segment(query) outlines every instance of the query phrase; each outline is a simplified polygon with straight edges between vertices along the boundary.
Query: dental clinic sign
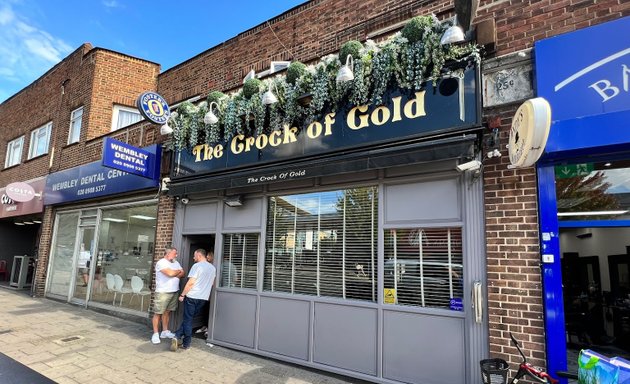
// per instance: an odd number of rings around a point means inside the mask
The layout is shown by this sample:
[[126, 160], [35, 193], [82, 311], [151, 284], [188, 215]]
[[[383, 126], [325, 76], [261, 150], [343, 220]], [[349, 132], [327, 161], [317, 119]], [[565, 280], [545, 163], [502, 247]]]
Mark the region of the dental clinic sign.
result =
[[116, 169], [149, 178], [153, 178], [155, 173], [155, 155], [149, 152], [122, 142], [109, 138], [105, 138], [102, 161], [103, 166]]
[[535, 47], [537, 86], [538, 95], [548, 100], [553, 110], [553, 121], [564, 120], [586, 116], [611, 113], [630, 109], [630, 16], [536, 42]]

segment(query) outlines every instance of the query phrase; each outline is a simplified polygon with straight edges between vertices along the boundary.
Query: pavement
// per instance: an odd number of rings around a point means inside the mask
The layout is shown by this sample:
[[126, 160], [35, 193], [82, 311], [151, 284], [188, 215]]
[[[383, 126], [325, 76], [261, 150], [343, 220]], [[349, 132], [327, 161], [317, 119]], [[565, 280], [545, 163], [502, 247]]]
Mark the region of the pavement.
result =
[[207, 346], [205, 340], [193, 338], [192, 349], [173, 352], [169, 351], [170, 339], [154, 346], [150, 341], [151, 332], [148, 326], [100, 313], [77, 306], [44, 298], [32, 298], [26, 292], [0, 289], [0, 384], [35, 384], [52, 382], [63, 383], [183, 383], [242, 384], [266, 383], [291, 384], [330, 384], [357, 383], [362, 381], [293, 365], [218, 346]]

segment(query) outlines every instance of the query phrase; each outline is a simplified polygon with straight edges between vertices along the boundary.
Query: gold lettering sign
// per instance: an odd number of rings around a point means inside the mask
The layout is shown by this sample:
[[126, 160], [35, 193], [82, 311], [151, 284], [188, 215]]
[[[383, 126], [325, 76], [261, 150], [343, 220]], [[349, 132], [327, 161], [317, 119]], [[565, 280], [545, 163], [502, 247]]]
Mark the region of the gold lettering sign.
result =
[[[402, 105], [402, 96], [393, 97], [391, 109], [384, 105], [378, 106], [370, 110], [369, 106], [365, 105], [353, 107], [348, 113], [346, 121], [347, 127], [354, 131], [371, 126], [381, 126], [391, 122], [402, 121], [403, 117], [407, 119], [415, 119], [426, 115], [425, 106], [425, 91], [414, 92], [414, 97]], [[234, 154], [246, 153], [254, 149], [262, 150], [268, 146], [276, 147], [297, 142], [298, 129], [285, 124], [281, 130], [275, 130], [267, 134], [263, 133], [256, 136], [246, 136], [240, 133], [232, 138], [228, 149]], [[325, 114], [323, 122], [314, 121], [306, 127], [305, 132], [308, 139], [314, 139], [324, 136], [333, 135], [332, 127], [335, 122], [336, 112]], [[194, 146], [192, 153], [195, 158], [195, 162], [206, 161], [221, 158], [225, 152], [222, 144], [211, 145], [207, 144]]]

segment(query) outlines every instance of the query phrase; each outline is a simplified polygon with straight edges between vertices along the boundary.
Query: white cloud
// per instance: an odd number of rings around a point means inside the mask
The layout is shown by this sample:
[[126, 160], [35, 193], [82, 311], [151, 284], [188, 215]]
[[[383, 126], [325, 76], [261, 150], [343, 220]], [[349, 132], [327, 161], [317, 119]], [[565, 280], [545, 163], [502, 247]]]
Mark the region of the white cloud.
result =
[[104, 6], [110, 8], [114, 8], [121, 7], [121, 5], [115, 0], [106, 0], [102, 2]]
[[0, 103], [4, 100], [38, 78], [69, 54], [74, 49], [62, 40], [41, 29], [26, 17], [13, 9], [10, 2], [0, 0], [0, 56], [2, 60], [0, 70]]

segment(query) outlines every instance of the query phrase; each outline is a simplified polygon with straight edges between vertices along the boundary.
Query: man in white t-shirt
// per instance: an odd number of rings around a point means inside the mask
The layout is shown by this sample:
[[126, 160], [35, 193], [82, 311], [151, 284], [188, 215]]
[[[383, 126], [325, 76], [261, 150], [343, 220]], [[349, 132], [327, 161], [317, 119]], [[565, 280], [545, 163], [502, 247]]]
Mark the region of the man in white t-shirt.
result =
[[[168, 329], [170, 313], [177, 309], [177, 293], [179, 290], [179, 283], [180, 279], [185, 274], [182, 267], [175, 259], [177, 256], [177, 250], [172, 247], [166, 249], [164, 257], [157, 262], [155, 266], [155, 282], [156, 286], [155, 290], [154, 311], [154, 315], [152, 319], [153, 333], [151, 340], [153, 344], [160, 344], [160, 338], [173, 338], [174, 334]], [[162, 331], [160, 335], [159, 328], [160, 319], [162, 324]]]
[[[184, 303], [184, 313], [182, 323], [176, 332], [171, 344], [171, 350], [175, 352], [180, 344], [182, 349], [189, 349], [191, 344], [192, 336], [192, 321], [195, 316], [200, 313], [209, 299], [211, 291], [216, 275], [216, 270], [214, 266], [207, 261], [207, 252], [203, 249], [197, 249], [194, 253], [193, 258], [195, 262], [188, 275], [188, 280], [178, 300]], [[184, 340], [180, 343], [179, 341], [180, 337]]]

